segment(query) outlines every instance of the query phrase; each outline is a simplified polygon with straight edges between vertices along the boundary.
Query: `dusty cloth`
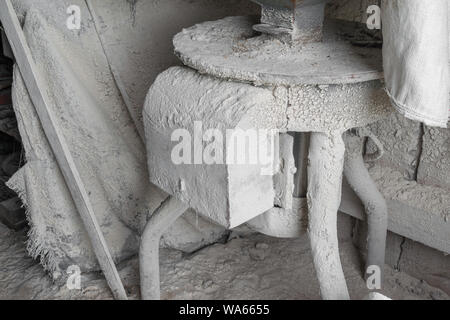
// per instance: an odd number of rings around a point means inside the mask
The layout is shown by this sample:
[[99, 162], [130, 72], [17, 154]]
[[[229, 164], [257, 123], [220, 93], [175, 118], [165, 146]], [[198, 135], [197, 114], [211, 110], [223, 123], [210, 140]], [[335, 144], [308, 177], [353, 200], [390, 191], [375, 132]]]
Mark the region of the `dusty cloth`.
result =
[[383, 35], [384, 41], [383, 50], [384, 68], [387, 91], [396, 109], [408, 118], [422, 122], [429, 126], [446, 127], [449, 117], [449, 94], [450, 84], [448, 63], [449, 57], [448, 0], [382, 0], [382, 9]]
[[[118, 90], [85, 2], [81, 0], [59, 1], [37, 0], [15, 0], [14, 4], [34, 59], [48, 90], [51, 111], [55, 114], [89, 195], [96, 215], [113, 257], [117, 262], [136, 254], [139, 246], [139, 236], [147, 220], [168, 196], [149, 183], [146, 161], [146, 149], [139, 135], [134, 122]], [[19, 193], [26, 207], [30, 226], [28, 250], [33, 257], [39, 257], [45, 268], [56, 276], [65, 273], [68, 266], [77, 265], [84, 271], [99, 270], [98, 265], [85, 230], [40, 124], [18, 68], [14, 72], [13, 102], [26, 154], [27, 163], [9, 182], [9, 186]], [[195, 250], [207, 241], [221, 236], [224, 231], [199, 222], [191, 211], [186, 217], [178, 221], [167, 236], [167, 242], [178, 249]], [[81, 30], [66, 29], [67, 9], [70, 5], [80, 6], [83, 21]]]
[[[59, 120], [59, 125], [69, 145], [92, 202], [95, 213], [114, 258], [120, 260], [135, 254], [139, 245], [138, 230], [152, 209], [147, 204], [158, 205], [165, 197], [147, 182], [146, 158], [143, 145], [114, 85], [106, 60], [90, 26], [86, 29], [76, 33], [66, 28], [56, 28], [57, 25], [65, 26], [67, 3], [60, 1], [47, 4], [43, 1], [24, 8], [24, 32], [40, 72], [49, 89], [50, 107]], [[20, 194], [27, 208], [30, 227], [28, 250], [32, 256], [39, 257], [45, 268], [53, 272], [64, 272], [69, 265], [78, 265], [84, 270], [97, 269], [97, 264], [82, 224], [40, 124], [17, 67], [14, 73], [13, 103], [26, 153], [27, 163], [8, 184]], [[83, 1], [71, 2], [83, 8]], [[25, 6], [25, 2], [21, 0], [20, 5]], [[89, 12], [83, 11], [83, 15], [87, 16]]]

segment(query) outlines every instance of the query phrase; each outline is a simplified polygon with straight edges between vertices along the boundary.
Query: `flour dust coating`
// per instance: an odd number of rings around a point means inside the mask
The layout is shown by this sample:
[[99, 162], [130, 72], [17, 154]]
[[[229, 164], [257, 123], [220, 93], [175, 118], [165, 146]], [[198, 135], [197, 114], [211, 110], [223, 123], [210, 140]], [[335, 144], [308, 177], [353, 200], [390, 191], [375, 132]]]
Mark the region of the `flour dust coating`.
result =
[[[260, 11], [248, 1], [144, 1], [134, 0], [70, 1], [81, 8], [82, 28], [75, 32], [57, 27], [65, 24], [67, 1], [52, 3], [46, 0], [13, 0], [33, 54], [50, 89], [51, 105], [68, 140], [91, 197], [104, 234], [131, 298], [158, 299], [252, 299], [271, 298], [302, 299], [319, 298], [334, 299], [363, 298], [368, 293], [359, 268], [357, 253], [349, 238], [343, 241], [337, 226], [343, 173], [365, 208], [369, 231], [362, 251], [368, 254], [365, 264], [384, 267], [384, 251], [387, 229], [448, 253], [449, 200], [447, 166], [448, 130], [431, 128], [395, 116], [382, 81], [381, 53], [378, 48], [355, 47], [332, 32], [337, 22], [327, 20], [323, 28], [295, 34], [298, 21], [292, 13], [263, 8], [261, 21], [241, 15]], [[14, 82], [14, 106], [28, 162], [9, 182], [10, 187], [17, 191], [26, 205], [31, 228], [28, 237], [22, 234], [19, 240], [28, 242], [28, 250], [59, 283], [52, 284], [37, 264], [26, 258], [25, 247], [12, 242], [15, 237], [0, 227], [8, 239], [0, 247], [0, 259], [6, 267], [0, 278], [0, 297], [15, 298], [107, 299], [111, 297], [103, 280], [95, 273], [83, 275], [83, 290], [69, 293], [63, 284], [67, 267], [75, 262], [84, 272], [100, 269], [36, 116], [20, 72], [16, 68]], [[202, 120], [205, 129], [276, 129], [280, 134], [280, 171], [274, 176], [261, 176], [258, 166], [175, 166], [170, 160], [171, 133], [180, 126], [192, 133], [195, 120]], [[382, 292], [392, 298], [449, 299], [443, 292], [386, 266]], [[296, 175], [293, 132], [312, 132], [309, 172], [309, 193], [304, 199], [293, 196]], [[346, 130], [369, 125], [384, 145], [385, 156], [367, 164], [362, 157], [367, 136], [358, 130], [343, 134]], [[366, 1], [342, 1], [329, 7], [346, 16], [364, 12]], [[380, 147], [368, 140], [367, 151], [375, 154]], [[158, 248], [161, 243], [184, 252]], [[31, 279], [28, 284], [21, 283], [24, 273]], [[290, 240], [269, 238], [255, 232]], [[174, 56], [171, 40], [175, 33]], [[386, 218], [386, 211], [397, 211]], [[189, 68], [179, 66], [177, 58]]]

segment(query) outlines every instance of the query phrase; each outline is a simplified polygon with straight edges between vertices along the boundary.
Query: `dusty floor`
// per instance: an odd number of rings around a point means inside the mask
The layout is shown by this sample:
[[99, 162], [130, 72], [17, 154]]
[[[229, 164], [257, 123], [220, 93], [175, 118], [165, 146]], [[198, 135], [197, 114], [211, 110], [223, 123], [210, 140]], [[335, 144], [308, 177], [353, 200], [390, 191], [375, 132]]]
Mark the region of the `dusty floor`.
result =
[[[161, 251], [163, 299], [319, 299], [318, 285], [315, 277], [307, 238], [292, 240], [275, 239], [260, 235], [252, 235], [244, 238], [234, 238], [224, 244], [213, 245], [188, 256], [176, 251], [166, 249]], [[25, 233], [15, 233], [0, 224], [0, 300], [5, 299], [110, 299], [111, 297], [105, 283], [98, 274], [89, 274], [82, 278], [82, 290], [69, 291], [65, 286], [54, 284], [37, 263], [25, 255]], [[396, 299], [449, 299], [450, 297], [441, 291], [405, 274], [387, 267], [384, 294]], [[343, 241], [341, 245], [341, 255], [352, 298], [357, 299], [362, 297], [367, 293], [359, 270], [361, 263], [357, 252], [350, 241]], [[137, 260], [134, 259], [120, 266], [122, 275], [131, 298], [138, 298]]]

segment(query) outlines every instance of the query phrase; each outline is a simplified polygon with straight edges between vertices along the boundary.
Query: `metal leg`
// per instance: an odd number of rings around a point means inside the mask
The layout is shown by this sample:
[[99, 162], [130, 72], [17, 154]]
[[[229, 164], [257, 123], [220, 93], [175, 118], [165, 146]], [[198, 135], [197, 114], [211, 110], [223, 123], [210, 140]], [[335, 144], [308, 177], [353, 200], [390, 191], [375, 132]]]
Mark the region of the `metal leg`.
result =
[[367, 250], [368, 249], [365, 275], [368, 276], [374, 271], [368, 272], [370, 266], [377, 266], [381, 273], [381, 280], [383, 277], [383, 272], [385, 260], [385, 253], [388, 217], [387, 205], [385, 200], [372, 179], [364, 163], [363, 154], [363, 144], [364, 134], [353, 133], [349, 132], [346, 138], [346, 147], [347, 149], [345, 158], [344, 173], [349, 184], [364, 204], [367, 218], [368, 229]]
[[308, 173], [308, 194], [309, 216], [309, 233], [314, 263], [323, 299], [330, 300], [349, 300], [349, 295], [339, 255], [337, 229], [337, 214], [341, 200], [342, 178], [345, 148], [341, 132], [332, 132], [328, 133], [311, 133]]
[[154, 213], [148, 222], [141, 238], [140, 252], [139, 254], [140, 272], [141, 294], [143, 300], [160, 300], [160, 285], [159, 262], [159, 246], [160, 240], [164, 232], [184, 213], [190, 208], [173, 197], [165, 201], [158, 210], [158, 211]]

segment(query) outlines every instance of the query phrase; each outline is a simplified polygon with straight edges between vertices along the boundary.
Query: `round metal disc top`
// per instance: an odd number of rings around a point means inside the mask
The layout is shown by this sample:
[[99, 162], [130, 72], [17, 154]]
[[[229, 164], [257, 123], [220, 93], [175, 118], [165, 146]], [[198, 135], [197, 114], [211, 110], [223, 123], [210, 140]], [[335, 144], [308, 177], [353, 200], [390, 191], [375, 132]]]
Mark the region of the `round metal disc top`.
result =
[[249, 17], [229, 17], [221, 20], [210, 22], [205, 22], [186, 29], [175, 36], [174, 41], [175, 52], [184, 64], [197, 70], [201, 73], [212, 75], [217, 77], [253, 83], [257, 85], [284, 85], [289, 86], [302, 85], [359, 83], [383, 78], [381, 50], [377, 48], [357, 47], [346, 41], [338, 40], [335, 34], [335, 28], [324, 28], [324, 41], [298, 45], [284, 42], [274, 37], [264, 34], [259, 35], [253, 30], [254, 20]]

